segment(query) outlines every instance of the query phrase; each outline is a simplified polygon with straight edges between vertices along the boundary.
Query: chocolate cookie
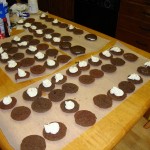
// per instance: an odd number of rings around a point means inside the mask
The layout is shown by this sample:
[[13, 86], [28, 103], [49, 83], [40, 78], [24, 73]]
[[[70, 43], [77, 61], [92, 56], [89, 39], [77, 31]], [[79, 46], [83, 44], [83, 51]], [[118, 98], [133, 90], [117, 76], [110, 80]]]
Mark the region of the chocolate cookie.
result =
[[84, 33], [84, 31], [80, 29], [77, 29], [77, 28], [73, 30], [73, 33], [77, 35], [80, 35]]
[[46, 22], [52, 22], [54, 19], [55, 18], [47, 17], [45, 19]]
[[62, 86], [62, 90], [66, 93], [76, 93], [77, 92], [79, 88], [76, 84], [70, 83], [64, 83]]
[[[107, 52], [111, 54], [109, 55], [107, 54], [105, 50], [104, 52], [99, 53], [99, 57], [106, 60], [111, 59], [113, 56], [109, 51]], [[104, 54], [102, 53], [106, 53], [106, 55]]]
[[96, 41], [97, 40], [97, 36], [94, 34], [86, 34], [85, 37], [86, 40], [91, 41]]
[[63, 90], [59, 89], [55, 89], [51, 91], [48, 95], [49, 99], [54, 102], [58, 102], [63, 100], [65, 97], [65, 92]]
[[47, 28], [43, 30], [44, 34], [50, 34], [54, 32], [54, 29], [50, 28]]
[[31, 45], [35, 46], [39, 44], [40, 42], [40, 40], [36, 39], [32, 39], [29, 43], [29, 45]]
[[115, 65], [110, 64], [106, 64], [101, 66], [101, 70], [108, 73], [112, 73], [116, 71], [117, 69]]
[[56, 63], [53, 65], [48, 65], [47, 61], [45, 61], [44, 66], [49, 69], [54, 69], [58, 67], [59, 65], [59, 64], [56, 60], [52, 60]]
[[11, 71], [15, 71], [20, 67], [20, 63], [16, 62], [18, 64], [16, 66], [11, 68], [7, 65], [5, 66], [5, 70], [9, 72]]
[[[134, 84], [138, 84], [143, 83], [143, 81], [142, 77], [137, 74], [132, 74], [128, 76], [128, 81]], [[133, 77], [135, 78], [131, 78], [131, 76]], [[136, 75], [136, 79], [135, 77]], [[138, 78], [138, 79], [137, 80], [137, 78]]]
[[72, 58], [70, 56], [66, 55], [60, 55], [57, 57], [57, 61], [60, 63], [66, 63]]
[[15, 60], [20, 60], [24, 58], [24, 56], [25, 58], [24, 53], [17, 53], [15, 54], [11, 57]]
[[10, 42], [5, 42], [1, 44], [1, 47], [5, 50], [6, 50], [12, 47], [12, 43]]
[[31, 73], [36, 74], [40, 74], [44, 73], [46, 69], [45, 66], [39, 65], [35, 65], [34, 67], [33, 65], [30, 69]]
[[72, 46], [70, 49], [71, 53], [77, 55], [84, 54], [86, 50], [84, 47], [77, 45], [76, 46]]
[[36, 95], [32, 97], [31, 97], [27, 94], [27, 90], [23, 92], [23, 96], [22, 94], [24, 100], [31, 101], [33, 101], [39, 98], [39, 96], [40, 98], [42, 94], [41, 90], [37, 89], [38, 90], [37, 93], [38, 91], [37, 95]]
[[53, 84], [49, 87], [44, 87], [42, 83], [39, 85], [39, 90], [41, 91], [48, 92], [54, 89], [55, 88], [55, 84]]
[[61, 28], [67, 28], [68, 26], [68, 24], [64, 23], [60, 23], [59, 26]]
[[20, 65], [22, 67], [27, 67], [32, 66], [35, 62], [34, 58], [25, 58], [21, 60]]
[[[109, 50], [111, 54], [119, 56], [123, 54], [124, 52], [124, 50], [118, 47], [111, 47], [113, 48], [109, 48], [111, 49]], [[118, 50], [119, 48], [119, 52]], [[116, 51], [116, 49], [117, 49], [117, 50]]]
[[34, 23], [35, 21], [35, 19], [33, 18], [28, 18], [23, 22], [26, 23]]
[[[4, 52], [0, 55], [0, 61], [3, 63], [7, 63], [10, 59], [11, 61], [11, 57], [13, 56], [6, 54], [8, 53]], [[2, 59], [2, 55], [4, 54], [8, 55], [8, 58], [4, 59]]]
[[128, 81], [121, 81], [118, 85], [118, 87], [124, 91], [126, 93], [132, 93], [135, 89], [135, 85], [132, 83]]
[[47, 111], [52, 107], [52, 103], [49, 99], [41, 97], [39, 98], [34, 101], [33, 101], [31, 106], [32, 110], [39, 113], [43, 113]]
[[13, 46], [9, 48], [8, 47], [7, 52], [9, 54], [13, 54], [18, 52], [18, 47], [15, 47]]
[[79, 77], [79, 81], [84, 84], [90, 84], [94, 82], [95, 80], [96, 79], [89, 75], [82, 75]]
[[101, 65], [102, 61], [100, 60], [96, 62], [93, 62], [91, 58], [89, 60], [88, 58], [88, 63], [94, 66], [98, 66]]
[[30, 42], [33, 38], [33, 36], [31, 35], [25, 35], [21, 37], [21, 41], [29, 41]]
[[55, 32], [51, 34], [53, 38], [54, 37], [60, 37], [62, 35], [59, 33]]
[[[41, 52], [37, 52], [39, 53], [37, 54], [35, 54], [34, 57], [35, 60], [41, 62], [39, 61], [43, 61], [47, 59], [49, 57], [47, 55]], [[37, 58], [40, 56], [38, 54], [42, 55], [45, 57], [42, 58]], [[38, 55], [38, 56], [37, 57], [37, 55]]]
[[62, 84], [66, 82], [67, 80], [67, 76], [63, 75], [63, 79], [58, 81], [57, 83], [54, 75], [51, 79], [51, 82], [55, 84]]
[[45, 150], [46, 148], [46, 143], [44, 138], [38, 135], [30, 135], [26, 137], [22, 140], [20, 147], [20, 150]]
[[141, 66], [137, 68], [137, 72], [141, 74], [146, 76], [150, 76], [150, 68], [149, 67]]
[[108, 108], [112, 106], [112, 98], [107, 95], [103, 94], [101, 94], [94, 96], [93, 99], [94, 104], [100, 108]]
[[62, 42], [70, 42], [72, 39], [72, 37], [70, 36], [62, 36], [61, 39]]
[[99, 78], [103, 77], [104, 74], [101, 70], [97, 69], [92, 69], [92, 71], [91, 69], [89, 73], [90, 75], [91, 76], [94, 78]]
[[49, 49], [47, 50], [46, 51], [46, 55], [54, 57], [58, 54], [58, 50], [56, 49]]
[[10, 104], [4, 104], [3, 100], [0, 101], [0, 109], [5, 109], [3, 110], [11, 109], [16, 105], [17, 101], [18, 100], [14, 97], [11, 97], [12, 100]]
[[[48, 133], [44, 130], [46, 129], [43, 129], [43, 134], [44, 138], [46, 138], [48, 140], [52, 141], [56, 141], [62, 139], [66, 134], [67, 128], [64, 124], [60, 122], [56, 122], [57, 123], [59, 124], [59, 129], [57, 133], [56, 134], [50, 133], [52, 132]], [[53, 122], [52, 122], [49, 124], [53, 123], [55, 122]]]
[[49, 48], [49, 45], [44, 43], [41, 43], [37, 45], [37, 49], [39, 50], [43, 50], [41, 51], [46, 50]]
[[73, 73], [68, 70], [70, 69], [67, 69], [66, 72], [67, 75], [73, 77], [79, 76], [81, 74], [81, 70], [78, 69], [77, 72], [74, 73], [73, 71]]
[[135, 54], [131, 53], [126, 53], [122, 56], [128, 61], [129, 61], [133, 62], [137, 60], [138, 58]]
[[66, 100], [62, 102], [61, 101], [60, 108], [61, 108], [63, 112], [68, 113], [73, 113], [79, 110], [79, 105], [75, 100], [71, 99], [68, 99]]
[[78, 62], [77, 67], [80, 69], [78, 70], [85, 71], [90, 69], [90, 64], [87, 64], [87, 66], [80, 67]]
[[26, 79], [30, 77], [30, 72], [26, 71], [25, 70], [26, 75], [24, 77], [20, 77], [17, 72], [15, 75], [15, 79], [16, 81], [22, 79]]
[[110, 60], [113, 65], [117, 66], [121, 66], [125, 64], [125, 61], [123, 59], [119, 58], [111, 58]]
[[11, 118], [17, 121], [21, 121], [26, 119], [30, 116], [31, 112], [31, 111], [28, 107], [22, 106], [17, 106], [19, 107], [15, 107], [12, 111], [11, 114]]
[[87, 110], [80, 110], [76, 112], [74, 116], [75, 120], [75, 121], [78, 125], [86, 127], [91, 126], [95, 124], [97, 118], [96, 118], [95, 114]]
[[107, 95], [113, 99], [113, 100], [120, 101], [124, 100], [127, 96], [126, 92], [125, 94], [124, 92], [122, 96], [116, 96], [115, 94], [111, 94], [110, 91], [110, 89], [107, 93]]
[[71, 43], [69, 42], [60, 42], [59, 47], [60, 49], [65, 50], [70, 50], [71, 46]]

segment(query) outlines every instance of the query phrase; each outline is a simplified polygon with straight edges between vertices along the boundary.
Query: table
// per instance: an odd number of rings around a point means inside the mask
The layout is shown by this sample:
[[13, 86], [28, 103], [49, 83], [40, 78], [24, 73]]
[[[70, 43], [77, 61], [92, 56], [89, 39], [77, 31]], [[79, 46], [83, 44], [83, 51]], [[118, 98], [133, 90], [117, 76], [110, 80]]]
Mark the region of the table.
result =
[[[105, 117], [98, 122], [96, 124], [81, 135], [72, 142], [67, 145], [62, 149], [66, 150], [77, 150], [82, 149], [91, 150], [89, 149], [99, 150], [112, 149], [134, 125], [146, 111], [150, 106], [150, 81], [148, 81], [145, 85], [129, 97], [115, 109]], [[1, 69], [0, 71], [0, 99], [5, 96], [37, 81], [46, 77], [41, 77], [33, 80], [20, 83], [17, 84], [12, 82], [5, 74]], [[62, 18], [57, 17], [59, 19], [64, 22], [72, 24], [77, 26], [78, 27], [105, 38], [110, 40], [112, 42], [108, 42], [110, 43], [105, 46], [111, 46], [118, 40], [88, 28], [69, 21]], [[9, 144], [4, 136], [2, 132], [0, 132], [0, 147], [5, 150], [12, 150], [11, 146]], [[125, 43], [122, 43], [132, 49], [134, 51], [150, 59], [150, 53], [148, 53], [142, 50]], [[22, 31], [13, 30], [12, 35], [17, 34]], [[50, 16], [55, 17], [57, 16], [52, 15]]]

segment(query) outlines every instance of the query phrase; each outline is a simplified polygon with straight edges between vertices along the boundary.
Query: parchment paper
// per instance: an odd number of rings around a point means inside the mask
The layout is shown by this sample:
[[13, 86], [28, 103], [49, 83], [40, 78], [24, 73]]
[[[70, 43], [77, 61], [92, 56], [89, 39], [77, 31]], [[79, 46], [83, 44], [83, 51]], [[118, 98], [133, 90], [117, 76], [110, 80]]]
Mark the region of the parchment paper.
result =
[[[42, 135], [43, 125], [53, 121], [59, 121], [64, 123], [67, 127], [67, 132], [66, 136], [62, 139], [58, 141], [50, 141], [46, 140], [46, 144], [47, 146], [46, 150], [58, 150], [60, 149], [84, 132], [91, 127], [82, 127], [76, 124], [74, 120], [74, 114], [68, 114], [61, 111], [60, 106], [60, 102], [52, 102], [52, 108], [48, 112], [42, 113], [37, 113], [31, 110], [31, 114], [26, 120], [22, 121], [14, 121], [10, 116], [11, 110], [0, 110], [0, 116], [1, 120], [0, 127], [7, 139], [10, 144], [15, 150], [19, 150], [20, 144], [23, 138], [29, 135], [33, 134]], [[97, 122], [99, 121], [124, 101], [113, 101], [113, 104], [111, 108], [105, 109], [99, 108], [93, 104], [93, 96], [100, 94], [106, 94], [108, 90], [112, 88], [113, 86], [117, 86], [119, 82], [128, 80], [127, 79], [128, 74], [137, 73], [137, 68], [149, 60], [133, 52], [132, 53], [136, 54], [139, 58], [135, 63], [126, 61], [124, 66], [117, 67], [117, 71], [113, 73], [104, 73], [103, 77], [95, 80], [95, 82], [89, 85], [85, 85], [79, 82], [78, 77], [67, 77], [67, 82], [74, 83], [79, 86], [79, 92], [72, 94], [66, 94], [64, 100], [69, 99], [73, 99], [78, 102], [80, 106], [79, 110], [84, 110], [82, 109], [88, 110], [94, 113], [97, 118]], [[9, 96], [13, 96], [17, 98], [17, 106], [25, 105], [31, 109], [31, 102], [23, 100], [22, 95], [23, 92], [30, 87], [37, 87], [42, 81], [33, 84], [12, 94]], [[143, 79], [143, 84], [137, 85], [135, 91], [144, 85], [150, 78], [145, 76], [141, 75]], [[115, 45], [121, 48], [126, 52], [131, 52], [130, 50], [118, 41]], [[109, 60], [102, 60], [102, 64], [109, 63]], [[82, 74], [89, 74], [90, 70], [82, 72]], [[101, 66], [97, 67], [90, 66], [92, 67], [90, 69], [98, 68], [96, 69], [101, 69]], [[63, 85], [56, 85], [55, 89], [59, 88]], [[66, 69], [60, 72], [65, 75]], [[47, 93], [43, 93], [43, 97], [47, 97]], [[50, 75], [47, 79], [51, 79]], [[132, 93], [127, 95], [130, 96]], [[121, 57], [123, 56], [118, 56]]]

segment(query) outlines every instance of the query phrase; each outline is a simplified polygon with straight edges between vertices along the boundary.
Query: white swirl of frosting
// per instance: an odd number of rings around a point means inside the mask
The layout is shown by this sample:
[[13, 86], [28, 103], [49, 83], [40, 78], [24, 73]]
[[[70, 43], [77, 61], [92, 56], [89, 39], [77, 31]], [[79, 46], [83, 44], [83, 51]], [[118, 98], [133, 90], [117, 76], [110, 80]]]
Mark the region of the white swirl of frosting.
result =
[[42, 59], [46, 56], [41, 52], [39, 52], [35, 54], [35, 57], [39, 58], [37, 59]]
[[88, 65], [87, 61], [80, 61], [78, 65], [80, 66], [78, 67], [86, 67]]
[[47, 60], [47, 65], [50, 66], [54, 66], [56, 63], [54, 60], [48, 59]]
[[23, 41], [17, 44], [20, 46], [27, 46], [28, 42], [27, 41]]
[[27, 73], [22, 69], [19, 69], [18, 67], [18, 76], [21, 77], [25, 77]]
[[13, 68], [17, 66], [17, 64], [14, 60], [10, 60], [6, 63], [8, 63], [8, 67], [11, 68]]
[[34, 25], [31, 25], [30, 29], [31, 27], [31, 29], [36, 30], [38, 28]]
[[111, 48], [110, 51], [119, 52], [121, 52], [121, 48], [120, 48], [116, 46], [115, 46]]
[[29, 27], [31, 26], [31, 23], [25, 23], [24, 26], [28, 28]]
[[37, 49], [37, 47], [35, 46], [30, 45], [28, 49], [33, 52], [35, 52]]
[[3, 102], [4, 105], [8, 105], [12, 102], [12, 98], [9, 96], [5, 97], [4, 97], [2, 102]]
[[53, 41], [56, 42], [60, 42], [61, 41], [60, 37], [53, 37]]
[[31, 97], [33, 97], [37, 96], [38, 92], [37, 88], [31, 88], [27, 89], [27, 94]]
[[134, 80], [138, 80], [139, 81], [140, 80], [140, 76], [137, 74], [134, 73], [130, 75], [129, 74], [128, 79]]
[[43, 13], [41, 15], [42, 18], [46, 17], [46, 15], [47, 14]]
[[5, 60], [9, 58], [8, 54], [6, 52], [2, 52], [4, 53], [1, 53], [1, 59]]
[[45, 34], [45, 38], [47, 39], [51, 39], [52, 38], [51, 34]]
[[53, 22], [54, 23], [58, 23], [58, 19], [54, 19]]
[[65, 101], [65, 108], [68, 110], [72, 110], [75, 106], [74, 102], [70, 100], [69, 101]]
[[1, 46], [0, 49], [0, 54], [4, 52], [4, 50]]
[[20, 42], [20, 37], [16, 36], [14, 36], [13, 40], [18, 42], [19, 40]]
[[149, 61], [143, 64], [145, 65], [143, 66], [150, 67], [150, 61]]
[[18, 23], [23, 23], [24, 21], [25, 20], [22, 19], [18, 20]]
[[43, 34], [43, 31], [40, 29], [39, 29], [35, 31], [37, 32], [35, 33], [39, 34]]
[[106, 50], [102, 52], [103, 55], [107, 57], [111, 57], [111, 53], [107, 50]]
[[47, 88], [51, 86], [52, 84], [50, 80], [46, 79], [42, 81], [42, 85]]
[[74, 26], [70, 24], [69, 27], [70, 31], [71, 30], [75, 28]]
[[115, 95], [116, 96], [123, 96], [124, 94], [124, 92], [120, 89], [117, 87], [113, 87], [110, 91], [110, 93]]
[[63, 75], [61, 73], [57, 73], [56, 75], [55, 73], [55, 81], [58, 82], [62, 80], [63, 79]]
[[100, 59], [98, 57], [92, 56], [91, 57], [92, 62], [98, 62]]
[[59, 132], [60, 128], [59, 123], [55, 122], [54, 122], [44, 125], [45, 132], [48, 133], [55, 134]]
[[78, 68], [75, 66], [71, 66], [69, 69], [70, 74], [71, 73], [75, 73], [78, 72]]

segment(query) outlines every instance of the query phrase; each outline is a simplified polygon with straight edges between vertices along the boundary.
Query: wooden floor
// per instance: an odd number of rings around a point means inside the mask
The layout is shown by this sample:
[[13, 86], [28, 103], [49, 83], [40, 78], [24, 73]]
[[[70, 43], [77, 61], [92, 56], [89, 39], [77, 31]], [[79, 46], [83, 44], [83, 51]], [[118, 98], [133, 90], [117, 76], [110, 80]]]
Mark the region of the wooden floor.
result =
[[147, 121], [145, 118], [141, 118], [137, 123], [120, 142], [121, 143], [117, 143], [119, 144], [115, 146], [113, 150], [150, 150], [150, 128], [148, 129], [144, 129], [143, 126]]

